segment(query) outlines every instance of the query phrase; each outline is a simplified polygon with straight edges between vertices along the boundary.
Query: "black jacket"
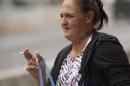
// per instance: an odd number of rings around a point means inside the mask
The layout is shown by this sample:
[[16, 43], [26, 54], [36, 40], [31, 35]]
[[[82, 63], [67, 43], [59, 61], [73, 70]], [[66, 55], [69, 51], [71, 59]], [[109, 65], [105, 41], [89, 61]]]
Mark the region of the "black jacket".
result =
[[[119, 42], [117, 38], [111, 35], [105, 34], [106, 33], [95, 32], [93, 35], [91, 42], [88, 45], [85, 50], [83, 54], [83, 56], [81, 64], [81, 68], [79, 72], [80, 73], [82, 74], [81, 81], [80, 79], [79, 86], [81, 86], [82, 83], [84, 83], [84, 86], [130, 86], [130, 67], [127, 56], [122, 46]], [[57, 78], [59, 74], [60, 69], [63, 61], [64, 60], [71, 49], [72, 45], [69, 45], [60, 51], [59, 54], [58, 54], [51, 72], [51, 74], [53, 78], [55, 83], [56, 83]]]

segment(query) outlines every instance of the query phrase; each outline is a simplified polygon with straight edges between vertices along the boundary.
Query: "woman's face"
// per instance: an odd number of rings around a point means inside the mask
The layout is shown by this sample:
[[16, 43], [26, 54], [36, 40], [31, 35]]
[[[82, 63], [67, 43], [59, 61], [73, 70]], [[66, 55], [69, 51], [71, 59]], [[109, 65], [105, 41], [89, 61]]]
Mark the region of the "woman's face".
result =
[[73, 1], [75, 0], [64, 0], [62, 4], [61, 13], [60, 11], [61, 20], [61, 24], [64, 34], [65, 38], [66, 38], [70, 41], [72, 42], [80, 40], [86, 33], [87, 31], [88, 25], [87, 27], [86, 20], [86, 16], [81, 10], [80, 6], [78, 4], [80, 3], [76, 4], [77, 3]]

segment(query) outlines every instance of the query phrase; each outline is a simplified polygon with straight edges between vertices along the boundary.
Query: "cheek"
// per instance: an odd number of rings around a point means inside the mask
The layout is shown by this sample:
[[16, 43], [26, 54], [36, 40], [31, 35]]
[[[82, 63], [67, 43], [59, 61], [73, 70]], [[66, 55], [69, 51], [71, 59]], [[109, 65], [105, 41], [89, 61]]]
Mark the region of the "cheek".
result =
[[73, 19], [71, 20], [69, 20], [68, 23], [69, 27], [72, 29], [73, 33], [74, 34], [78, 34], [79, 33], [81, 28], [82, 28], [82, 24], [79, 20]]
[[83, 26], [87, 23], [86, 22], [84, 18], [75, 18], [71, 20], [70, 19], [70, 24], [76, 27], [81, 27], [79, 28], [85, 27]]
[[76, 29], [79, 23], [77, 19], [72, 19], [68, 21], [68, 23], [70, 27], [71, 28], [75, 29], [75, 27]]

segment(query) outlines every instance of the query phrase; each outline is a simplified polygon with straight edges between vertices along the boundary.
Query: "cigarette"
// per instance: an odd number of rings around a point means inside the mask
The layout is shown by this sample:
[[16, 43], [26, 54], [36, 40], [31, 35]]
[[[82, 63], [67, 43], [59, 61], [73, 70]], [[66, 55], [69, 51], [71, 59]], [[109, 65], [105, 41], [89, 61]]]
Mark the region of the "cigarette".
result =
[[13, 53], [13, 55], [20, 55], [25, 53], [21, 51], [22, 52]]
[[24, 52], [19, 52], [19, 54], [24, 54]]

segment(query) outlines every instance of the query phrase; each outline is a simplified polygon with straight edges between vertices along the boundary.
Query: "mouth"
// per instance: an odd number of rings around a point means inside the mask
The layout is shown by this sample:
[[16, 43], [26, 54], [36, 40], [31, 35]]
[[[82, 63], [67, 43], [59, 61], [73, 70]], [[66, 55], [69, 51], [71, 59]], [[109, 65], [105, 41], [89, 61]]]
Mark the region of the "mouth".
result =
[[70, 30], [70, 28], [63, 28], [64, 31], [66, 31]]

